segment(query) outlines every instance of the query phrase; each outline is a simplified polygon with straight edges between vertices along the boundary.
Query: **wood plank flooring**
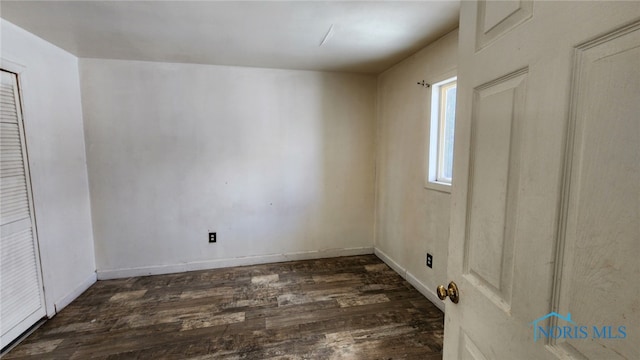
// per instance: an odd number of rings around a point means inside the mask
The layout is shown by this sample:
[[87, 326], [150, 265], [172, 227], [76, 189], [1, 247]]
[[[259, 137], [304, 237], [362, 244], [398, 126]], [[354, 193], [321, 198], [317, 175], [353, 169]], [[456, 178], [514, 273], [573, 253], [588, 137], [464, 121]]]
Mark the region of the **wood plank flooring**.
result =
[[104, 281], [99, 281], [5, 356], [4, 359], [196, 359], [415, 359], [430, 360], [441, 359], [443, 332], [443, 313], [374, 255], [359, 256], [280, 263]]

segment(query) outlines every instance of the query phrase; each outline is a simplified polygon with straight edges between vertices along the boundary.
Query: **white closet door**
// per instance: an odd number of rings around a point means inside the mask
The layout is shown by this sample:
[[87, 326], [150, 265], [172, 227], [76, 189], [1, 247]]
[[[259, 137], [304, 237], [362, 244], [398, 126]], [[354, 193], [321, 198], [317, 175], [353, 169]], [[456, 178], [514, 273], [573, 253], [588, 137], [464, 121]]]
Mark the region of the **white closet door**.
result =
[[34, 219], [27, 159], [17, 78], [15, 74], [1, 70], [0, 99], [0, 229], [1, 234], [0, 249], [0, 347], [4, 347], [46, 315]]

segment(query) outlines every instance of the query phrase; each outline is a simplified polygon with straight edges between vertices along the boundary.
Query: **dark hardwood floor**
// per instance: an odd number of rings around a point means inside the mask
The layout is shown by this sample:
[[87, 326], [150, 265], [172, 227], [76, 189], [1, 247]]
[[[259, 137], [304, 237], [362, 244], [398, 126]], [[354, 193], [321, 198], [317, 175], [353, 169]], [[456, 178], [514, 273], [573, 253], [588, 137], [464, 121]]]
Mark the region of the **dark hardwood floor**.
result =
[[6, 355], [4, 359], [323, 359], [417, 359], [428, 360], [441, 359], [443, 332], [443, 313], [374, 255], [291, 262], [104, 281], [98, 282]]

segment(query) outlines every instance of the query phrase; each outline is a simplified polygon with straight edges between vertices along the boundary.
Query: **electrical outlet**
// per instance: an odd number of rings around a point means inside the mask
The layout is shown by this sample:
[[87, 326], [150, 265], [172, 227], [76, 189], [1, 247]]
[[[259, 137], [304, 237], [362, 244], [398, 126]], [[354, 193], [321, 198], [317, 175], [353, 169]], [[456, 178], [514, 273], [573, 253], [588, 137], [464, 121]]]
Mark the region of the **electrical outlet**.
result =
[[433, 256], [431, 254], [427, 253], [426, 258], [426, 266], [430, 268], [434, 267], [433, 266]]
[[209, 243], [216, 243], [217, 238], [216, 233], [217, 232], [209, 232]]

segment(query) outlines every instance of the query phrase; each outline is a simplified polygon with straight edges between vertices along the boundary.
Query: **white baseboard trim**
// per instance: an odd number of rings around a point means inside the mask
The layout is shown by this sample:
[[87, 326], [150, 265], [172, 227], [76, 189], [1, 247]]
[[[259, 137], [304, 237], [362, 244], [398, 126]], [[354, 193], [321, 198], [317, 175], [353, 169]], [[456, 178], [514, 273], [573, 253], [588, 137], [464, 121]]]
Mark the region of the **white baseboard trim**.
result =
[[406, 269], [399, 264], [395, 261], [388, 255], [381, 250], [377, 248], [374, 249], [374, 254], [400, 275], [402, 278], [406, 279]]
[[423, 283], [416, 277], [394, 260], [387, 254], [381, 250], [377, 248], [374, 249], [374, 254], [405, 279], [413, 286], [424, 296], [432, 303], [442, 311], [445, 312], [445, 306], [444, 302], [440, 300], [437, 296], [437, 294]]
[[187, 263], [150, 266], [123, 269], [97, 270], [97, 280], [103, 280], [140, 276], [155, 275], [220, 268], [282, 262], [325, 258], [358, 255], [373, 254], [375, 250], [371, 247], [363, 247], [359, 248], [330, 249], [279, 254], [261, 255], [233, 258], [191, 262]]
[[54, 302], [55, 313], [59, 312], [68, 305], [74, 300], [78, 297], [97, 281], [97, 276], [94, 271], [91, 275], [80, 284], [72, 291], [62, 298]]
[[424, 296], [432, 303], [437, 307], [443, 312], [445, 311], [445, 303], [437, 297], [436, 292], [432, 290], [419, 280], [412, 274], [408, 270], [406, 273], [406, 280], [420, 292]]

